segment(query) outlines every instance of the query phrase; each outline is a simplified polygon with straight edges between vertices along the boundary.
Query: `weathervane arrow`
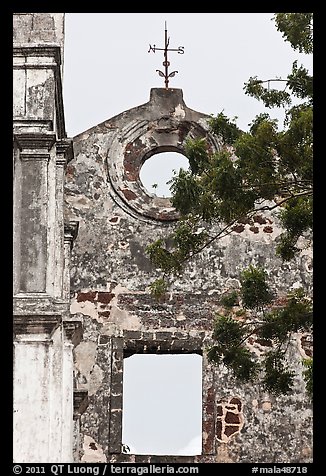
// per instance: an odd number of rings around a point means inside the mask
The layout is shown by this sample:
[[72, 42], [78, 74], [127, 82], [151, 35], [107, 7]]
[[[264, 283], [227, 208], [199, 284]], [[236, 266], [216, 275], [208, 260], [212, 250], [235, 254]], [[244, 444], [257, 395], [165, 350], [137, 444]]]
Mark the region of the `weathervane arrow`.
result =
[[165, 47], [163, 48], [159, 48], [155, 46], [155, 43], [152, 47], [150, 44], [149, 47], [148, 53], [152, 51], [155, 53], [157, 50], [160, 51], [164, 51], [164, 59], [163, 63], [162, 63], [165, 68], [164, 73], [160, 70], [156, 70], [160, 76], [165, 78], [165, 88], [168, 89], [169, 79], [169, 78], [174, 77], [177, 72], [178, 74], [178, 71], [172, 71], [170, 74], [168, 71], [170, 64], [167, 57], [168, 51], [175, 51], [179, 53], [177, 54], [184, 54], [184, 47], [180, 45], [177, 49], [169, 48], [168, 48], [170, 40], [170, 38], [168, 38], [167, 31], [167, 25], [165, 21]]

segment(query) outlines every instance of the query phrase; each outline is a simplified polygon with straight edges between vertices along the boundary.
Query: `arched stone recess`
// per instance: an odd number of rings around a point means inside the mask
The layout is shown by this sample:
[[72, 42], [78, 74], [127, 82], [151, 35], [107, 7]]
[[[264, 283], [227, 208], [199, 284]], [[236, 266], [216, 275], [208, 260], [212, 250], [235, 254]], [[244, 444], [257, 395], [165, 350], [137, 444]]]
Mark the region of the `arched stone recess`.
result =
[[[177, 152], [186, 156], [185, 149], [185, 144], [188, 139], [206, 138], [210, 150], [218, 150], [220, 146], [216, 138], [209, 132], [208, 117], [202, 114], [196, 113], [199, 117], [194, 117], [193, 111], [184, 104], [181, 90], [173, 90], [173, 94], [157, 89], [152, 89], [150, 102], [139, 108], [139, 116], [116, 130], [106, 157], [108, 179], [112, 188], [112, 198], [126, 211], [139, 218], [161, 221], [173, 221], [178, 219], [178, 214], [171, 204], [169, 198], [162, 198], [148, 192], [143, 185], [140, 179], [140, 171], [142, 166], [151, 156], [163, 152]], [[177, 97], [178, 103], [172, 111], [168, 109], [168, 104], [172, 97], [174, 102]], [[155, 109], [150, 106], [157, 100], [162, 101], [161, 108]], [[143, 108], [147, 106], [148, 119], [144, 120]], [[165, 94], [165, 98], [160, 95]]]
[[[134, 124], [131, 132], [129, 126], [125, 127], [120, 134], [116, 134], [107, 156], [108, 176], [113, 190], [120, 205], [129, 207], [133, 212], [151, 219], [169, 221], [178, 219], [178, 214], [171, 204], [169, 198], [158, 197], [147, 192], [140, 180], [140, 170], [145, 161], [154, 155], [163, 152], [177, 152], [186, 156], [185, 149], [185, 141], [189, 138], [198, 138], [207, 137], [211, 148], [216, 150], [216, 144], [211, 135], [201, 126], [193, 122], [172, 120], [166, 116], [162, 128], [161, 119], [149, 122], [141, 121]], [[119, 159], [114, 162], [113, 157]]]

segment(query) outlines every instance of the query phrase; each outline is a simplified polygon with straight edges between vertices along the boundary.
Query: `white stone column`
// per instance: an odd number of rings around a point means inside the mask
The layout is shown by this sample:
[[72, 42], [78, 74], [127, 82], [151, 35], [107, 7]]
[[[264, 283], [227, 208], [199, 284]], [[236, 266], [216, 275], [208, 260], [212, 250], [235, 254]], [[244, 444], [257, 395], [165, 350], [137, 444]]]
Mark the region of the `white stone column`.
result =
[[82, 319], [78, 320], [65, 320], [63, 323], [64, 334], [63, 345], [63, 357], [62, 380], [62, 421], [63, 423], [61, 437], [61, 463], [74, 462], [73, 451], [74, 429], [74, 393], [73, 372], [74, 368], [73, 351], [74, 347], [79, 344], [82, 338]]
[[52, 278], [48, 282], [49, 286], [53, 285], [53, 295], [63, 299], [69, 299], [69, 295], [64, 293], [65, 269], [65, 253], [64, 249], [65, 245], [64, 232], [64, 214], [63, 210], [64, 198], [64, 170], [67, 163], [73, 156], [72, 139], [63, 139], [56, 142], [55, 176], [53, 181], [53, 185], [55, 189], [55, 198], [53, 201], [53, 212], [54, 226], [52, 227], [53, 231], [53, 248], [52, 246], [53, 257], [48, 275]]
[[[63, 355], [63, 396], [62, 400], [63, 408], [63, 417], [66, 424], [62, 436], [62, 462], [67, 462], [74, 461], [74, 456], [73, 452], [75, 435], [77, 426], [75, 425], [74, 404], [74, 389], [73, 374], [74, 368], [73, 349], [82, 340], [82, 320], [79, 321], [66, 318], [63, 323], [64, 332]], [[77, 235], [78, 231], [78, 222], [72, 221], [64, 224], [64, 249], [63, 247], [64, 263], [62, 289], [62, 296], [66, 301], [70, 301], [70, 259], [73, 242]], [[77, 434], [77, 440], [79, 435]]]
[[15, 462], [43, 463], [48, 462], [56, 463], [73, 462], [74, 393], [73, 380], [73, 348], [82, 336], [82, 321], [70, 320], [70, 278], [69, 274], [70, 250], [78, 229], [78, 224], [72, 224], [66, 233], [64, 221], [64, 167], [73, 156], [72, 140], [66, 137], [62, 89], [62, 72], [64, 21], [64, 13], [18, 13], [13, 15], [13, 71], [14, 199], [14, 313], [14, 432], [13, 437]]
[[13, 460], [18, 463], [39, 462], [51, 462], [50, 456], [52, 440], [51, 427], [51, 403], [56, 397], [51, 388], [52, 360], [51, 354], [52, 350], [52, 335], [60, 324], [60, 316], [49, 315], [37, 316], [15, 316], [14, 323], [15, 340], [14, 345], [14, 406], [13, 433]]
[[74, 428], [73, 413], [73, 370], [74, 366], [73, 359], [73, 351], [74, 345], [68, 341], [64, 341], [63, 346], [63, 362], [62, 377], [63, 381], [62, 392], [62, 413], [63, 425], [61, 443], [61, 449], [62, 453], [61, 458], [61, 463], [66, 463], [73, 462], [73, 432]]

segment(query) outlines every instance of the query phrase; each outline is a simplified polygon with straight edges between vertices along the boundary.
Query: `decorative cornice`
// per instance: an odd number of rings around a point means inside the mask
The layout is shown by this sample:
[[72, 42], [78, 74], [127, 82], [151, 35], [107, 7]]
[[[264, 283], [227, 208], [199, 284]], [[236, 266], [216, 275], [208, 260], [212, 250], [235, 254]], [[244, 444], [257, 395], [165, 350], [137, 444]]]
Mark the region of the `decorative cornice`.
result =
[[56, 142], [56, 149], [57, 157], [56, 161], [57, 165], [65, 165], [72, 160], [74, 156], [73, 149], [73, 140], [70, 138], [63, 138], [65, 139], [61, 139]]
[[[64, 109], [62, 88], [61, 67], [61, 47], [58, 45], [39, 45], [21, 44], [13, 46], [13, 56], [19, 58], [24, 57], [29, 59], [29, 62], [21, 63], [21, 59], [13, 65], [14, 69], [50, 69], [54, 70], [55, 84], [56, 84], [55, 91], [56, 124], [56, 130], [58, 138], [66, 138], [64, 113]], [[38, 57], [36, 61], [32, 61], [33, 57]], [[44, 61], [40, 61], [40, 57], [44, 57]], [[49, 62], [49, 58], [53, 60]]]
[[76, 346], [81, 342], [83, 335], [83, 324], [82, 319], [76, 320], [78, 319], [73, 319], [75, 320], [64, 320], [63, 322], [63, 326], [66, 337], [70, 340], [73, 345]]
[[28, 161], [49, 161], [50, 157], [50, 154], [38, 153], [37, 151], [36, 154], [33, 150], [33, 152], [25, 153], [21, 153], [20, 156], [21, 161], [25, 162]]
[[64, 239], [65, 241], [70, 243], [70, 248], [72, 248], [74, 240], [75, 240], [78, 234], [79, 224], [79, 222], [74, 220], [65, 223], [64, 226]]
[[14, 139], [18, 145], [20, 150], [30, 150], [30, 155], [35, 155], [35, 149], [40, 149], [49, 151], [55, 142], [56, 140], [56, 133], [46, 132], [27, 132], [29, 133], [23, 132], [25, 133], [14, 133]]
[[57, 134], [59, 139], [63, 139], [67, 136], [65, 128], [64, 104], [63, 99], [63, 94], [62, 81], [61, 70], [58, 66], [55, 76], [56, 82], [55, 96], [56, 118], [56, 126]]
[[73, 399], [74, 419], [78, 419], [85, 411], [86, 410], [89, 403], [88, 395], [88, 391], [86, 390], [74, 390], [73, 397]]
[[[41, 45], [21, 44], [20, 45], [16, 44], [13, 48], [13, 57], [21, 56], [30, 57], [34, 56], [53, 57], [55, 60], [56, 65], [61, 65], [61, 50], [60, 46], [55, 44], [51, 45], [49, 44], [45, 45]], [[33, 64], [29, 65], [27, 62], [26, 67], [33, 67]], [[34, 66], [42, 67], [43, 66], [38, 64]], [[47, 64], [46, 66], [51, 66]]]
[[61, 315], [55, 315], [51, 314], [45, 315], [31, 315], [22, 314], [18, 315], [13, 315], [13, 330], [15, 335], [20, 334], [44, 334], [51, 335], [59, 326], [62, 320]]
[[22, 133], [35, 132], [36, 130], [40, 133], [47, 132], [53, 132], [53, 121], [49, 119], [38, 119], [32, 118], [25, 116], [26, 117], [17, 116], [13, 116], [13, 128], [14, 132], [18, 133]]
[[69, 316], [69, 308], [70, 304], [68, 300], [62, 299], [56, 299], [46, 294], [38, 293], [32, 293], [24, 294], [20, 293], [13, 296], [13, 313], [16, 315], [54, 315]]

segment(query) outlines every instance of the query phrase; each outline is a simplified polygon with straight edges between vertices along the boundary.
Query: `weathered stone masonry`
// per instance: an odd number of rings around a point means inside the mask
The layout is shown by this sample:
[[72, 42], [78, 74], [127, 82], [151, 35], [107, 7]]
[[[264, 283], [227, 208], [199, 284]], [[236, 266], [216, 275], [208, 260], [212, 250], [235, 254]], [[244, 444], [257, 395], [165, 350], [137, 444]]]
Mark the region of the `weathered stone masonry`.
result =
[[82, 337], [82, 321], [77, 318], [71, 318], [69, 309], [70, 285], [70, 254], [73, 241], [77, 236], [78, 223], [73, 221], [64, 223], [63, 208], [63, 196], [64, 168], [73, 157], [72, 140], [66, 137], [63, 109], [61, 80], [63, 51], [64, 15], [59, 13], [24, 13], [14, 14], [13, 63], [14, 96], [13, 100], [14, 218], [13, 328], [14, 332], [14, 402], [13, 433], [14, 462], [71, 462], [73, 458], [72, 448], [74, 421], [78, 422], [82, 405], [88, 393], [77, 391], [74, 398], [73, 371], [73, 347], [79, 343]]
[[[16, 13], [14, 17], [14, 115], [13, 119], [14, 199], [14, 458], [15, 462], [52, 463], [73, 462], [309, 462], [312, 458], [312, 408], [305, 395], [303, 380], [300, 376], [301, 358], [312, 355], [311, 335], [294, 334], [288, 353], [291, 364], [298, 374], [293, 394], [276, 398], [263, 392], [258, 386], [239, 385], [226, 368], [213, 366], [207, 360], [205, 349], [210, 342], [215, 310], [219, 310], [220, 295], [239, 287], [239, 272], [250, 264], [267, 266], [271, 283], [280, 291], [280, 299], [291, 289], [301, 286], [311, 292], [312, 258], [310, 249], [305, 247], [294, 263], [284, 265], [275, 255], [275, 243], [281, 231], [275, 215], [258, 215], [235, 226], [233, 233], [205, 251], [188, 264], [182, 279], [176, 280], [167, 298], [158, 304], [149, 294], [149, 283], [158, 275], [145, 253], [146, 244], [170, 231], [179, 217], [168, 200], [147, 192], [140, 181], [139, 172], [145, 160], [157, 152], [176, 151], [184, 154], [184, 145], [187, 138], [206, 137], [210, 148], [217, 151], [220, 141], [208, 132], [207, 115], [187, 108], [180, 89], [151, 89], [149, 102], [124, 112], [88, 130], [71, 140], [66, 137], [62, 96], [62, 70], [64, 35], [64, 13]], [[134, 455], [122, 453], [123, 359], [135, 353], [197, 353], [203, 356], [202, 389], [202, 454], [195, 456], [176, 456]], [[264, 343], [253, 336], [248, 345], [258, 356], [265, 350]]]
[[[312, 457], [312, 410], [304, 391], [304, 382], [298, 377], [293, 395], [275, 398], [262, 392], [258, 387], [237, 384], [225, 367], [212, 366], [207, 360], [204, 349], [210, 340], [215, 311], [219, 309], [219, 300], [222, 294], [239, 286], [239, 272], [251, 263], [266, 265], [271, 283], [284, 295], [292, 288], [302, 286], [309, 291], [311, 287], [311, 250], [305, 248], [295, 263], [283, 264], [275, 255], [275, 241], [281, 232], [276, 216], [260, 214], [234, 228], [234, 233], [205, 251], [188, 265], [182, 280], [176, 280], [170, 294], [164, 302], [156, 303], [150, 295], [148, 285], [157, 274], [145, 254], [145, 247], [152, 240], [166, 234], [173, 226], [178, 216], [168, 200], [146, 192], [139, 178], [140, 167], [151, 155], [164, 151], [184, 152], [184, 142], [189, 137], [206, 137], [213, 151], [220, 147], [219, 141], [208, 132], [207, 116], [189, 109], [184, 102], [181, 89], [151, 89], [149, 102], [124, 112], [90, 129], [74, 138], [74, 159], [67, 165], [65, 186], [66, 219], [79, 221], [79, 233], [71, 256], [71, 315], [84, 319], [84, 339], [75, 349], [75, 377], [78, 389], [89, 391], [89, 406], [81, 418], [81, 434], [79, 454], [82, 461], [160, 462], [309, 462]], [[122, 453], [122, 393], [123, 359], [130, 354], [143, 353], [200, 353], [203, 357], [203, 435], [202, 454], [194, 457], [127, 455]], [[309, 336], [295, 335], [289, 350], [290, 363], [300, 373], [302, 356], [307, 356]], [[252, 338], [250, 348], [259, 355], [264, 351], [263, 343]]]

